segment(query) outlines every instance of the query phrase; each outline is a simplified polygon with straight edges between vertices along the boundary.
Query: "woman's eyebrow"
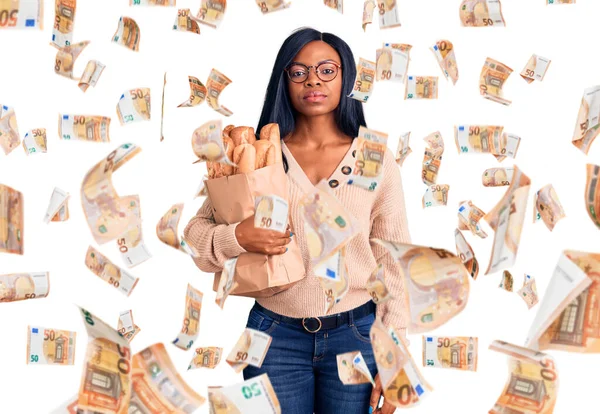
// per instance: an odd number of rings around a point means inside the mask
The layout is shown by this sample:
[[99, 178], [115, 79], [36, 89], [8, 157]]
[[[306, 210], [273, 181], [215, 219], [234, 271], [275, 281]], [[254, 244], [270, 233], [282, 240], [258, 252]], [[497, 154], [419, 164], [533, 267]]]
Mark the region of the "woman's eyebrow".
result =
[[[334, 60], [336, 59], [326, 59], [318, 62], [313, 66], [317, 66], [323, 63], [330, 62], [338, 63]], [[298, 61], [293, 61], [289, 64], [291, 65], [296, 64], [301, 64], [305, 66], [311, 66], [306, 64]]]

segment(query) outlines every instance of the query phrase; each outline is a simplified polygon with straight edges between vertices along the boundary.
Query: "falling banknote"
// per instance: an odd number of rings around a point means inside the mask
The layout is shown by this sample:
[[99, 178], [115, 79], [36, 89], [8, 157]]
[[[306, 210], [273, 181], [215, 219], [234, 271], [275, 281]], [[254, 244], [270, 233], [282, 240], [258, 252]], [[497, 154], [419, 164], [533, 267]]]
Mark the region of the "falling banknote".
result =
[[26, 154], [27, 155], [35, 153], [47, 153], [47, 145], [46, 128], [39, 128], [31, 130], [26, 133], [22, 143], [24, 149]]
[[435, 184], [428, 187], [422, 199], [422, 207], [432, 207], [443, 206], [447, 205], [448, 195], [450, 185], [446, 184]]
[[374, 84], [376, 77], [376, 63], [360, 57], [357, 66], [357, 71], [353, 89], [347, 96], [362, 102], [366, 104], [373, 91]]
[[55, 60], [55, 73], [70, 79], [78, 80], [73, 75], [73, 73], [75, 62], [84, 49], [89, 45], [90, 41], [84, 41], [77, 43], [68, 45], [58, 49]]
[[232, 166], [236, 166], [227, 156], [227, 149], [223, 146], [222, 133], [222, 120], [213, 120], [205, 123], [199, 127], [193, 132], [192, 139], [192, 148], [194, 153], [198, 158], [197, 162], [202, 162], [206, 161], [217, 162]]
[[236, 373], [240, 373], [245, 367], [249, 365], [260, 368], [269, 349], [272, 339], [270, 335], [250, 328], [246, 328], [227, 357], [226, 362], [233, 368]]
[[408, 76], [405, 91], [404, 99], [438, 99], [438, 76]]
[[219, 104], [219, 97], [225, 88], [227, 86], [232, 82], [229, 78], [217, 70], [213, 68], [210, 73], [208, 79], [206, 86], [207, 92], [207, 102], [210, 107], [222, 115], [226, 116], [230, 116], [234, 113], [227, 108]]
[[398, 5], [398, 0], [378, 0], [379, 16], [379, 25], [380, 29], [399, 27], [401, 26], [399, 18]]
[[110, 138], [109, 133], [111, 118], [103, 116], [89, 115], [59, 115], [58, 131], [60, 139], [69, 140], [79, 140], [97, 142], [110, 142]]
[[459, 154], [466, 153], [489, 153], [495, 156], [499, 161], [503, 161], [507, 157], [515, 158], [520, 144], [521, 138], [514, 134], [510, 133], [505, 133], [502, 126], [478, 125], [459, 125], [454, 127], [455, 137], [455, 141]]
[[197, 256], [197, 252], [183, 238], [178, 232], [178, 228], [182, 212], [184, 206], [182, 202], [174, 205], [162, 216], [157, 225], [156, 228], [157, 237], [164, 243], [174, 248], [193, 256]]
[[458, 216], [458, 230], [470, 230], [473, 234], [478, 236], [483, 239], [487, 237], [487, 233], [483, 230], [479, 224], [479, 221], [485, 216], [485, 212], [477, 207], [469, 200], [467, 201], [463, 201], [459, 203]]
[[150, 88], [138, 88], [136, 89], [132, 89], [121, 95], [120, 99], [117, 105], [117, 112], [121, 125], [127, 124], [129, 123], [143, 121], [151, 119], [151, 101]]
[[173, 25], [173, 30], [193, 33], [200, 34], [200, 28], [196, 19], [191, 13], [189, 8], [187, 9], [179, 9], [175, 21]]
[[116, 244], [121, 254], [121, 258], [128, 268], [136, 266], [152, 257], [152, 256], [144, 242], [142, 234], [141, 215], [139, 196], [135, 195], [131, 197], [131, 207], [129, 213], [133, 215], [136, 219], [136, 225], [127, 230], [116, 239]]
[[552, 349], [581, 353], [600, 353], [600, 335], [595, 328], [598, 311], [596, 299], [600, 285], [598, 281], [600, 273], [600, 254], [566, 250], [562, 253], [526, 339], [526, 347], [539, 350]]
[[172, 6], [176, 6], [176, 0], [129, 0], [129, 5], [132, 6], [167, 6], [165, 7]]
[[133, 356], [132, 383], [132, 391], [130, 409], [139, 409], [140, 413], [159, 414], [166, 413], [181, 414], [195, 412], [197, 408], [205, 403], [205, 398], [196, 393], [183, 379], [176, 369], [163, 343], [156, 343]]
[[74, 365], [76, 338], [76, 332], [39, 327], [28, 326], [27, 347], [27, 364], [38, 365], [44, 364], [47, 365]]
[[434, 54], [439, 65], [446, 79], [452, 80], [454, 86], [455, 85], [459, 76], [453, 44], [448, 40], [438, 40], [430, 49]]
[[450, 368], [461, 370], [477, 371], [478, 349], [478, 337], [450, 337], [428, 336], [423, 336], [423, 366]]
[[142, 329], [134, 323], [131, 309], [120, 313], [119, 315], [118, 326], [117, 328], [119, 333], [130, 343], [133, 339]]
[[366, 383], [370, 383], [375, 387], [375, 383], [367, 365], [360, 351], [354, 351], [336, 355], [338, 374], [341, 382], [345, 385], [349, 385]]
[[500, 0], [463, 0], [460, 6], [459, 14], [462, 26], [471, 27], [505, 27], [505, 22], [502, 13]]
[[234, 257], [225, 261], [223, 267], [222, 274], [221, 274], [217, 288], [215, 302], [223, 310], [224, 303], [228, 296], [231, 291], [237, 286], [237, 283], [234, 279], [235, 273], [235, 266], [236, 266], [238, 257]]
[[0, 146], [6, 155], [12, 152], [19, 144], [21, 140], [19, 135], [16, 116], [14, 108], [4, 105], [0, 105]]
[[585, 191], [585, 201], [586, 209], [590, 218], [599, 229], [600, 227], [600, 218], [597, 213], [600, 212], [600, 166], [591, 164], [587, 164], [586, 169], [587, 173], [587, 177]]
[[223, 354], [223, 348], [219, 347], [205, 347], [201, 348], [196, 348], [194, 356], [188, 367], [188, 370], [200, 368], [205, 368], [214, 369], [219, 363]]
[[355, 161], [355, 165], [349, 176], [348, 184], [357, 186], [369, 191], [375, 191], [383, 178], [383, 166], [385, 154], [387, 150], [387, 144], [388, 134], [370, 129], [360, 125], [358, 135], [356, 140]]
[[0, 184], [0, 252], [10, 253], [22, 255], [24, 252], [23, 240], [24, 220], [24, 210], [23, 197], [22, 193], [6, 185]]
[[379, 244], [387, 249], [401, 268], [408, 299], [410, 312], [410, 318], [408, 329], [409, 333], [419, 333], [429, 331], [443, 325], [463, 310], [466, 305], [469, 294], [469, 276], [463, 264], [459, 258], [447, 250], [399, 243], [377, 239], [370, 239], [371, 241]]
[[140, 35], [140, 31], [139, 27], [135, 21], [131, 18], [122, 16], [119, 21], [119, 23], [116, 31], [112, 38], [112, 42], [123, 46], [128, 48], [133, 51], [139, 51]]
[[315, 268], [343, 247], [353, 237], [358, 233], [359, 229], [354, 225], [354, 219], [335, 196], [329, 191], [329, 187], [323, 179], [313, 191], [307, 194], [300, 200], [299, 207], [300, 217], [304, 218], [304, 225], [310, 260], [313, 268]]
[[542, 220], [549, 230], [552, 231], [554, 227], [565, 215], [563, 208], [553, 187], [552, 184], [548, 184], [536, 192], [534, 196], [534, 213], [533, 220], [534, 224], [537, 220]]
[[515, 263], [520, 240], [530, 186], [531, 182], [530, 178], [526, 175], [515, 165], [514, 179], [501, 200], [497, 203], [495, 207], [486, 214], [484, 218], [485, 220], [495, 232], [491, 256], [488, 268], [486, 274], [494, 273], [504, 268], [510, 267]]
[[551, 60], [537, 55], [533, 54], [520, 74], [522, 78], [529, 83], [531, 83], [535, 80], [542, 81], [551, 62]]
[[202, 292], [194, 288], [189, 283], [187, 287], [184, 318], [182, 327], [176, 338], [173, 342], [174, 345], [181, 349], [186, 350], [191, 348], [199, 333], [200, 318], [202, 305], [202, 300], [203, 296]]
[[0, 275], [0, 303], [47, 297], [49, 290], [49, 272], [31, 272], [29, 273], [17, 273]]
[[135, 287], [139, 279], [123, 269], [116, 266], [106, 257], [93, 247], [89, 246], [86, 256], [85, 261], [86, 266], [97, 276], [117, 289], [124, 295], [129, 296]]
[[51, 221], [65, 221], [69, 218], [68, 201], [70, 196], [69, 193], [57, 187], [55, 187], [51, 196], [49, 204], [43, 221], [47, 224]]
[[208, 398], [210, 406], [210, 412], [216, 414], [234, 414], [249, 413], [272, 414], [281, 414], [281, 407], [277, 396], [269, 379], [268, 374], [264, 373], [247, 380], [243, 382], [225, 387], [208, 387]]
[[55, 0], [55, 16], [52, 37], [52, 42], [59, 48], [70, 45], [72, 42], [75, 16], [76, 12], [76, 0]]
[[13, 28], [20, 29], [43, 29], [43, 0], [0, 0], [0, 30]]
[[422, 164], [422, 179], [425, 184], [429, 186], [436, 184], [444, 150], [444, 143], [440, 132], [437, 131], [428, 135], [424, 139], [428, 146], [425, 148], [424, 157]]
[[199, 105], [206, 99], [207, 93], [207, 89], [198, 78], [192, 76], [188, 76], [189, 85], [190, 89], [190, 96], [188, 100], [177, 106], [180, 107], [191, 107]]
[[343, 14], [343, 1], [345, 0], [323, 0], [325, 6], [338, 11], [338, 12]]
[[281, 233], [285, 233], [288, 222], [288, 202], [284, 199], [275, 195], [260, 195], [255, 198], [255, 207], [254, 226], [260, 228], [276, 231]]
[[600, 85], [585, 89], [577, 119], [575, 128], [572, 139], [572, 143], [583, 152], [587, 154], [594, 140], [600, 132]]
[[386, 328], [378, 317], [371, 327], [370, 334], [371, 343], [386, 403], [390, 403], [396, 407], [407, 408], [416, 406], [424, 398], [428, 396], [433, 389], [423, 378], [405, 343], [393, 328]]
[[499, 288], [501, 288], [508, 292], [513, 292], [513, 288], [514, 282], [512, 274], [508, 271], [504, 270]]
[[513, 70], [509, 67], [500, 62], [488, 57], [485, 62], [480, 75], [480, 93], [484, 98], [507, 106], [513, 102], [503, 97], [503, 86]]
[[479, 265], [472, 248], [465, 238], [461, 231], [457, 228], [455, 231], [455, 241], [457, 253], [458, 256], [473, 280], [476, 280], [479, 272]]
[[319, 281], [325, 295], [325, 299], [324, 314], [329, 314], [332, 310], [333, 306], [338, 303], [345, 296], [349, 289], [349, 279], [347, 265], [345, 259], [346, 250], [345, 246], [332, 255], [325, 262], [313, 269], [315, 276], [319, 277]]
[[409, 146], [410, 131], [401, 135], [400, 137], [396, 154], [396, 163], [401, 166], [402, 166], [406, 158], [412, 151], [412, 150]]
[[128, 143], [120, 146], [89, 170], [82, 182], [81, 193], [82, 206], [90, 229], [95, 240], [100, 245], [119, 237], [140, 224], [140, 217], [134, 214], [136, 209], [139, 211], [139, 197], [136, 195], [121, 197], [117, 194], [112, 182], [112, 174], [121, 167], [134, 156], [140, 152], [141, 148], [133, 144]]
[[549, 355], [502, 341], [497, 340], [492, 342], [489, 349], [509, 355], [509, 377], [502, 393], [488, 414], [518, 413], [523, 414], [549, 414], [553, 413], [558, 391], [558, 372], [553, 358]]
[[547, 0], [547, 5], [551, 5], [566, 4], [575, 4], [576, 2], [576, 0]]
[[261, 12], [264, 14], [270, 13], [276, 11], [282, 10], [290, 7], [291, 4], [292, 3], [284, 0], [256, 0], [256, 3], [259, 7]]
[[[82, 376], [77, 406], [78, 412], [122, 414], [127, 414], [132, 390], [131, 385], [132, 376], [131, 369], [132, 354], [128, 342], [118, 332], [83, 308], [79, 308], [84, 320], [89, 339]], [[102, 381], [102, 387], [98, 386], [98, 381]]]
[[536, 284], [535, 279], [528, 275], [525, 275], [525, 278], [523, 286], [517, 293], [524, 301], [528, 307], [529, 310], [539, 302], [538, 297]]
[[376, 80], [379, 81], [405, 82], [407, 72], [410, 59], [409, 54], [412, 46], [407, 44], [387, 43], [383, 43], [383, 47], [376, 50]]
[[511, 183], [513, 176], [514, 172], [514, 168], [494, 168], [486, 169], [482, 175], [482, 184], [486, 187], [490, 187], [507, 186]]
[[85, 93], [90, 86], [95, 87], [102, 73], [105, 68], [104, 64], [96, 60], [90, 60], [86, 66], [78, 84], [79, 88]]
[[378, 305], [386, 302], [389, 300], [394, 298], [388, 289], [385, 282], [385, 276], [384, 267], [383, 263], [379, 263], [367, 281], [366, 288], [374, 303]]
[[362, 21], [362, 25], [363, 31], [366, 31], [366, 25], [368, 24], [372, 24], [373, 17], [375, 8], [377, 7], [375, 0], [364, 0], [363, 9]]
[[213, 28], [218, 29], [224, 17], [226, 9], [226, 0], [202, 0], [201, 3], [200, 8], [196, 16], [198, 22], [209, 26]]

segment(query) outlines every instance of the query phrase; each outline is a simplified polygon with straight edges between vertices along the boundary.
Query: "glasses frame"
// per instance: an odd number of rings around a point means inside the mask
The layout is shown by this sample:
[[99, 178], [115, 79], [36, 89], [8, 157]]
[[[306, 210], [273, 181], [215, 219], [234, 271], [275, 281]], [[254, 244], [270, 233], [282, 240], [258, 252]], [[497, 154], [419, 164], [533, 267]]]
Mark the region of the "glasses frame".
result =
[[[338, 75], [339, 71], [343, 66], [333, 61], [325, 61], [316, 65], [312, 65], [308, 66], [302, 63], [294, 62], [287, 66], [284, 70], [287, 74], [289, 80], [295, 83], [302, 83], [306, 81], [309, 77], [311, 68], [314, 68], [314, 72], [321, 81], [325, 82], [329, 82], [335, 79]], [[325, 64], [332, 64], [338, 68], [338, 70], [333, 78], [328, 80], [325, 80], [320, 77], [319, 65], [320, 66]], [[293, 80], [290, 71], [291, 67], [296, 65], [306, 67], [306, 78], [300, 81]]]

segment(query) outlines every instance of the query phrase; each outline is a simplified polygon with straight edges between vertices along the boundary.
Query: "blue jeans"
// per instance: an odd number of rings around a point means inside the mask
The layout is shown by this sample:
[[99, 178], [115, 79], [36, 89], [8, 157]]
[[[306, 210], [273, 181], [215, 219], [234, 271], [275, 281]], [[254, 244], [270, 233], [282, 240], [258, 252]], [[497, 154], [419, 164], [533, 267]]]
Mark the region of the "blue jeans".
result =
[[370, 383], [354, 385], [343, 385], [338, 375], [336, 355], [353, 351], [360, 351], [373, 377], [378, 373], [369, 336], [371, 327], [375, 319], [375, 312], [356, 320], [350, 317], [348, 323], [331, 330], [321, 330], [313, 334], [301, 327], [274, 319], [254, 307], [250, 311], [246, 327], [271, 335], [272, 341], [261, 368], [249, 366], [242, 371], [245, 380], [261, 374], [267, 373], [279, 400], [283, 414], [368, 414], [372, 387]]

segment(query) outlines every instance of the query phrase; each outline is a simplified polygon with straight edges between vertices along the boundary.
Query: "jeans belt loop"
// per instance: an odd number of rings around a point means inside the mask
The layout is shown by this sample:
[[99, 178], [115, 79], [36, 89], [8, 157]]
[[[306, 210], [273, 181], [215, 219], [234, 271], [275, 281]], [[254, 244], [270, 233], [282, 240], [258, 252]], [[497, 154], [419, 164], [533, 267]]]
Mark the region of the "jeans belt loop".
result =
[[[315, 317], [313, 318], [303, 318], [302, 321], [302, 325], [305, 330], [310, 333], [314, 333], [319, 332], [322, 326], [322, 323], [319, 317]], [[319, 322], [319, 326], [316, 330], [312, 331], [307, 328], [305, 324], [305, 320], [308, 319], [315, 319]]]

